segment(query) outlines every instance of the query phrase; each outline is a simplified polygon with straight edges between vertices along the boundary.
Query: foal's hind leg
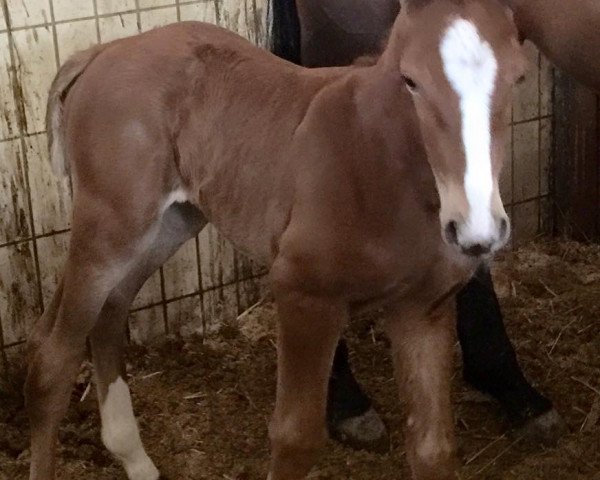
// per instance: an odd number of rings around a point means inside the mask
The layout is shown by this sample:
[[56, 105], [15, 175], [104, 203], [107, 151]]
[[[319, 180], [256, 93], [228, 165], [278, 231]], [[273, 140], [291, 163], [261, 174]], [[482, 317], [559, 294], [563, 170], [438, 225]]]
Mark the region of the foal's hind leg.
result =
[[62, 296], [63, 288], [63, 281], [62, 277], [49, 305], [47, 306], [42, 315], [35, 324], [27, 340], [27, 350], [28, 358], [31, 360], [45, 339], [50, 333], [55, 323]]
[[60, 420], [66, 412], [72, 385], [86, 351], [86, 338], [92, 329], [109, 294], [123, 279], [136, 261], [145, 241], [156, 235], [160, 206], [143, 210], [154, 214], [139, 215], [140, 210], [131, 207], [147, 207], [147, 205], [128, 205], [132, 209], [116, 213], [114, 203], [80, 192], [80, 203], [75, 206], [71, 244], [63, 279], [63, 290], [55, 322], [48, 336], [31, 359], [25, 391], [31, 426], [31, 480], [49, 480], [54, 478], [55, 460], [54, 454]]
[[188, 240], [192, 238], [202, 229], [206, 222], [200, 212], [189, 204], [175, 204], [167, 210], [162, 219], [160, 229], [156, 239], [125, 279], [110, 294], [103, 308], [99, 319], [90, 336], [102, 424], [102, 439], [107, 448], [122, 462], [130, 480], [156, 480], [159, 476], [158, 471], [144, 450], [132, 407], [130, 394], [126, 381], [123, 353], [127, 319], [130, 305], [140, 289], [149, 277]]

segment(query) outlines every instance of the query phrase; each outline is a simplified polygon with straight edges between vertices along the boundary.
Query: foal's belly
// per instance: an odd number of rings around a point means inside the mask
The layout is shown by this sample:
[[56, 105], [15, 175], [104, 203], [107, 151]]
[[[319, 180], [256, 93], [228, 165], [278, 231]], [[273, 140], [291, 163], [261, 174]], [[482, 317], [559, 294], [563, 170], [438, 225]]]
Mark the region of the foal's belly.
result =
[[279, 239], [286, 226], [291, 208], [292, 198], [285, 186], [285, 175], [279, 175], [274, 172], [278, 167], [254, 163], [252, 174], [245, 174], [242, 165], [248, 159], [233, 159], [228, 162], [222, 161], [208, 166], [206, 172], [193, 180], [192, 201], [204, 214], [209, 222], [240, 251], [269, 267], [278, 248]]

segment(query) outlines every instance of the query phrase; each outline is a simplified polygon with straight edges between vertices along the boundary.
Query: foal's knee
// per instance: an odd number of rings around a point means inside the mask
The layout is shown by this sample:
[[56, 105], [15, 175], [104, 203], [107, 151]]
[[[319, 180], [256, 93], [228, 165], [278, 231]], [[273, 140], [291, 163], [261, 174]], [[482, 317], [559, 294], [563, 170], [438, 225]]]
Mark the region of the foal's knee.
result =
[[424, 463], [432, 465], [435, 465], [446, 462], [454, 455], [454, 450], [449, 440], [438, 437], [436, 433], [430, 430], [416, 446], [415, 453], [419, 460]]
[[270, 476], [270, 480], [279, 480], [300, 479], [305, 477], [314, 463], [318, 453], [326, 441], [327, 437], [325, 422], [289, 417], [285, 419], [274, 419], [271, 423], [269, 431], [272, 449], [272, 460]]
[[327, 436], [324, 422], [308, 422], [296, 421], [292, 419], [285, 419], [287, 420], [272, 421], [269, 429], [270, 437], [272, 444], [280, 447], [293, 448], [300, 450], [309, 450], [315, 448], [319, 448], [326, 440]]
[[412, 459], [411, 464], [414, 478], [418, 480], [449, 480], [457, 478], [456, 473], [457, 467], [455, 453], [455, 445], [452, 437], [449, 437], [446, 433], [435, 428], [431, 428], [423, 432], [412, 431], [409, 419], [409, 437], [411, 441], [410, 452]]

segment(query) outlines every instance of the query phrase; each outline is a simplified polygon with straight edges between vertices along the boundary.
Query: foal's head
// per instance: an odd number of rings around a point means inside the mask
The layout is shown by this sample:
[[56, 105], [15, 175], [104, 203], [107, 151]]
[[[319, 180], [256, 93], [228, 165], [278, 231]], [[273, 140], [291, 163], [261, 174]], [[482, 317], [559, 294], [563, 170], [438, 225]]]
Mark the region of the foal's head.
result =
[[384, 59], [391, 68], [399, 68], [405, 88], [412, 94], [430, 164], [434, 173], [441, 202], [440, 220], [444, 239], [464, 253], [477, 256], [492, 252], [503, 246], [509, 235], [509, 222], [499, 194], [498, 179], [503, 161], [511, 102], [511, 88], [524, 74], [526, 62], [511, 12], [496, 0], [402, 0], [402, 9], [393, 29]]

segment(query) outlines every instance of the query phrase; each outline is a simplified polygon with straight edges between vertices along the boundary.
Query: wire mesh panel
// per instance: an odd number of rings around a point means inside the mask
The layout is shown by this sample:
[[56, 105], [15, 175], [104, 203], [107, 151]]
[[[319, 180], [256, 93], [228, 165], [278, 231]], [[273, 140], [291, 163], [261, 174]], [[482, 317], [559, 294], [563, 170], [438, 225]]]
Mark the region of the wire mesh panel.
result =
[[[96, 44], [131, 35], [173, 22], [188, 20], [200, 20], [218, 24], [233, 30], [262, 46], [265, 42], [266, 0], [213, 0], [207, 1], [159, 0], [0, 0], [0, 176], [0, 337], [4, 372], [11, 352], [23, 343], [30, 327], [48, 303], [55, 289], [66, 254], [70, 234], [71, 196], [69, 179], [55, 176], [48, 161], [47, 140], [44, 122], [47, 93], [59, 65], [75, 52]], [[199, 237], [190, 241], [146, 283], [134, 304], [130, 320], [130, 336], [133, 341], [142, 342], [170, 333], [193, 333], [215, 328], [222, 320], [233, 318], [261, 295], [261, 269], [234, 252], [212, 227], [208, 227]]]

